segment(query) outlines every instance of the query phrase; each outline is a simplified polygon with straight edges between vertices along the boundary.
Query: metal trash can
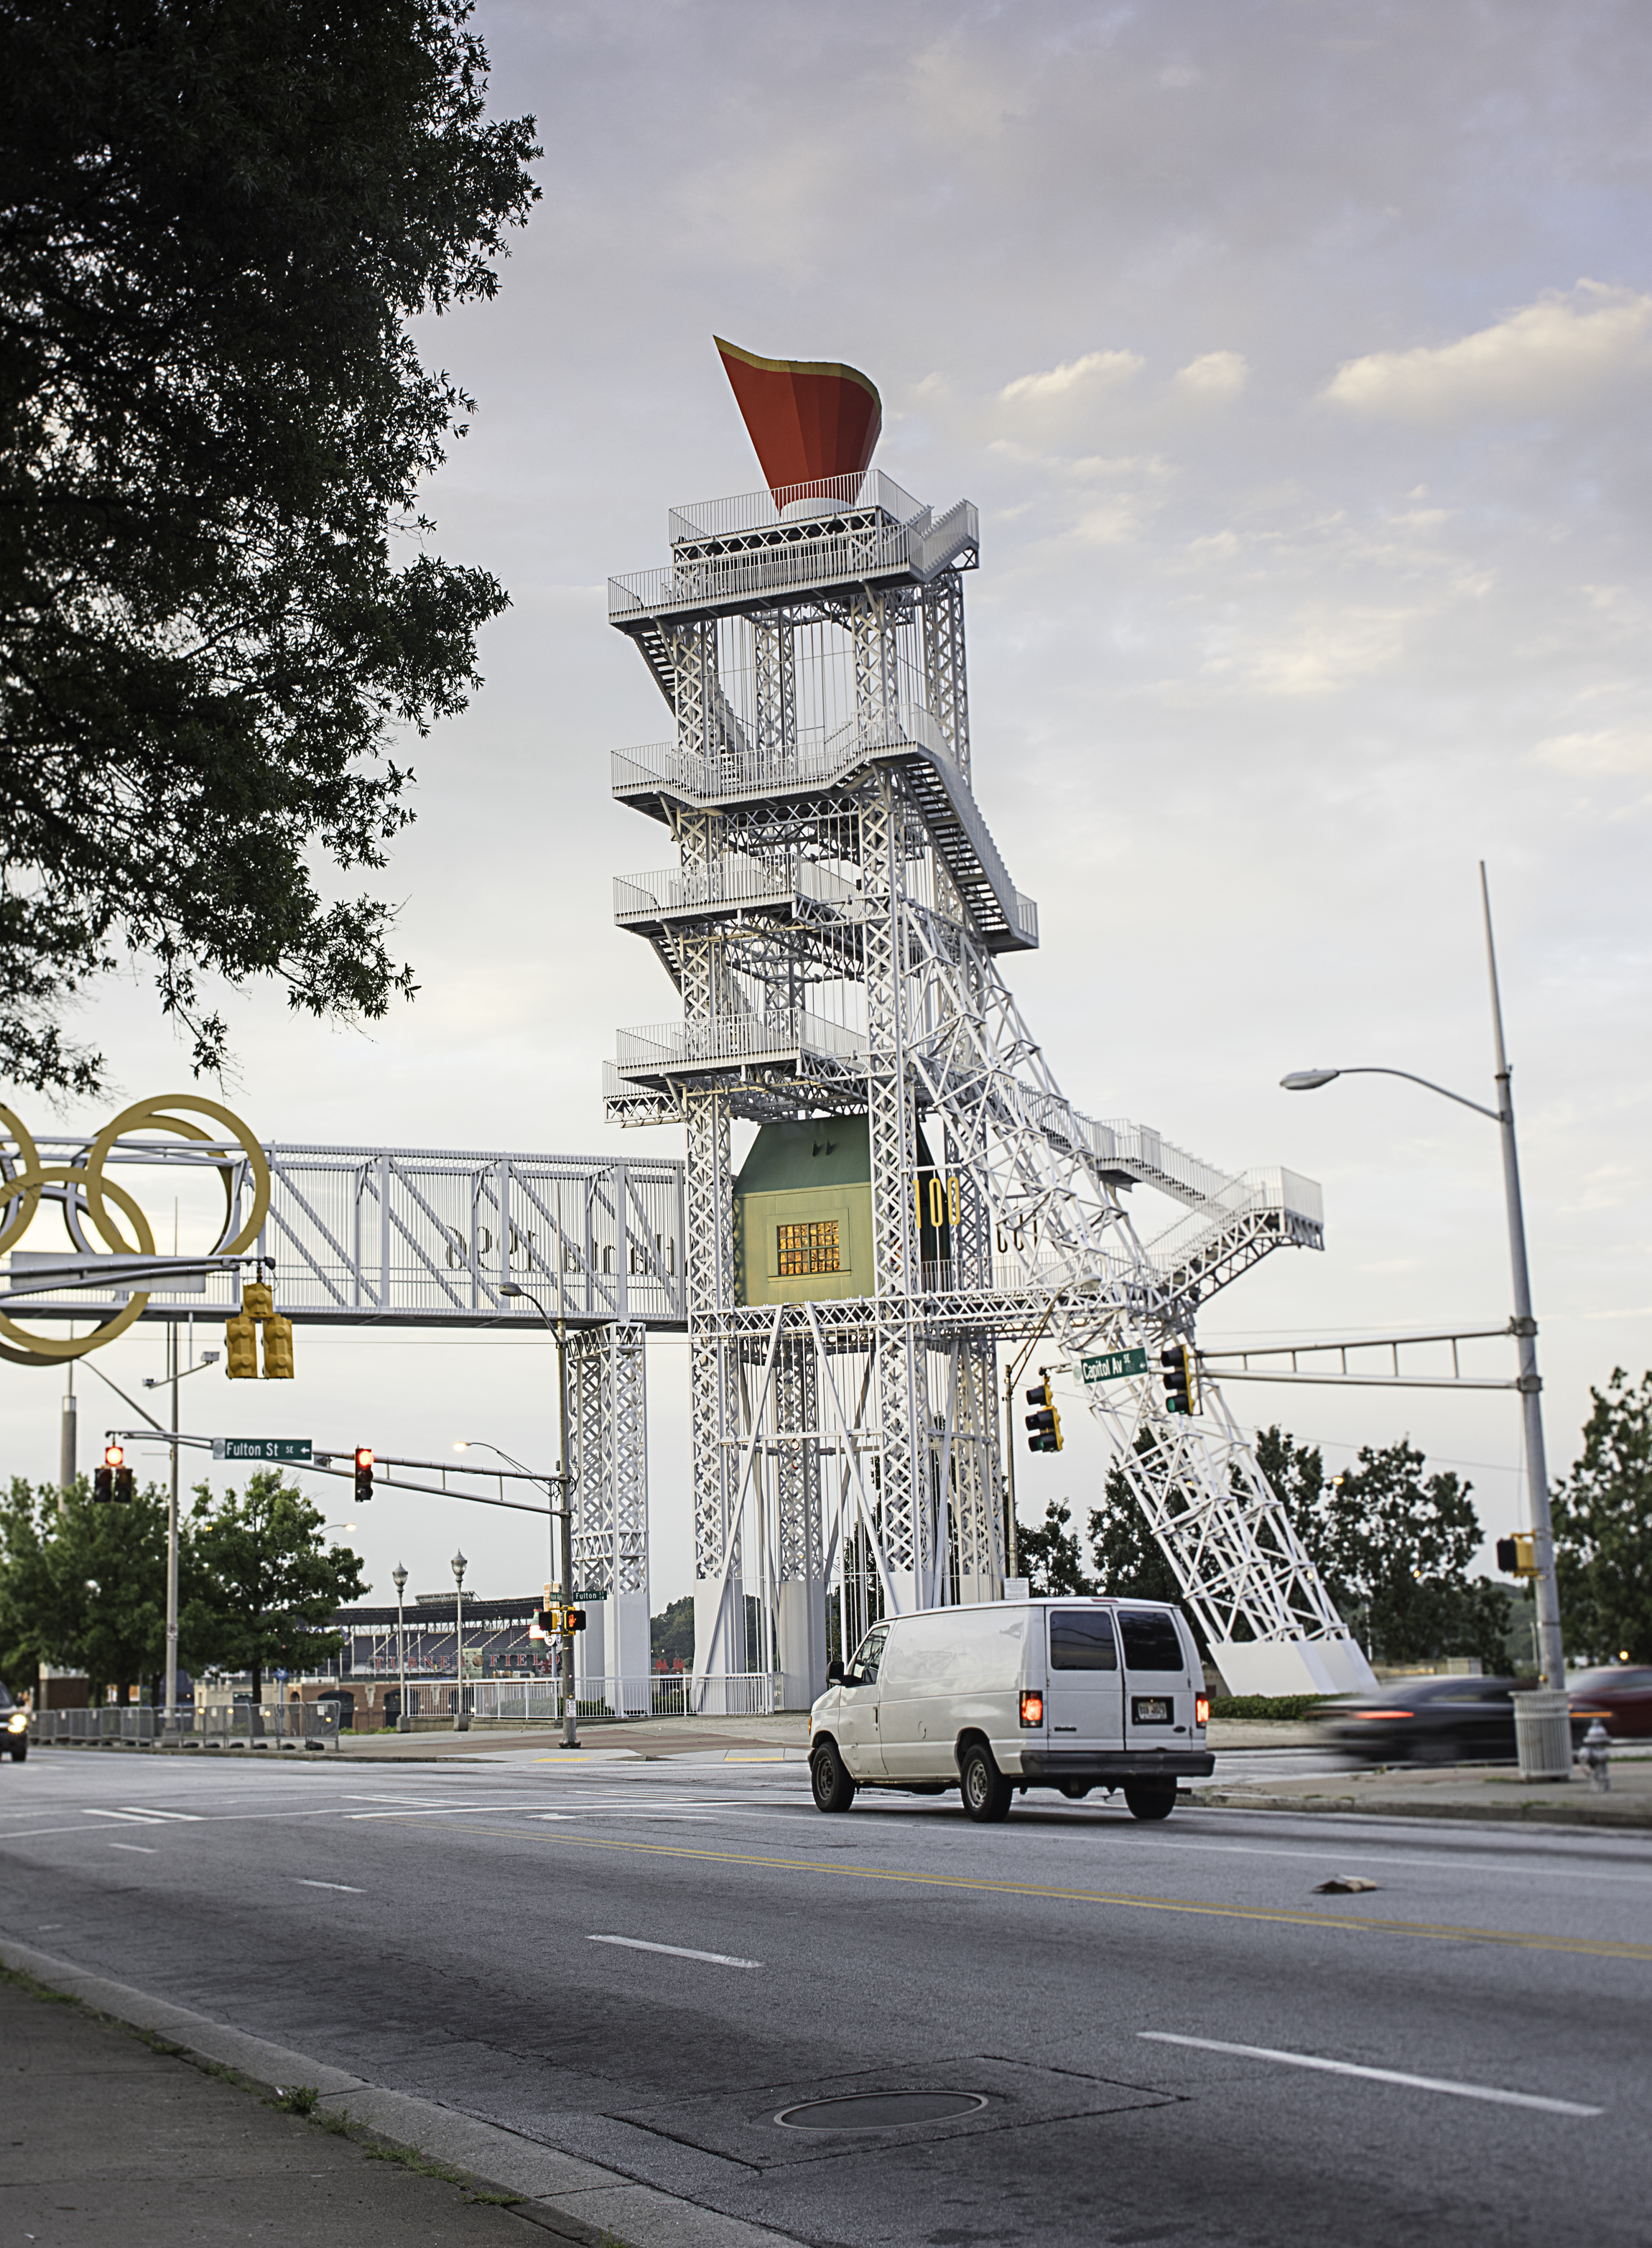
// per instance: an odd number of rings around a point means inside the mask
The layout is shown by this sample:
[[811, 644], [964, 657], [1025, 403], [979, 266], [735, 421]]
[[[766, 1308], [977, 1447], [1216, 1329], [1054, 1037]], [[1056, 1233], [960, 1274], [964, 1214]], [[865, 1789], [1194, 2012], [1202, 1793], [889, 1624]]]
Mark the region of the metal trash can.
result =
[[1553, 1782], [1570, 1779], [1573, 1761], [1568, 1695], [1562, 1689], [1539, 1688], [1514, 1693], [1513, 1701], [1518, 1767], [1522, 1779]]

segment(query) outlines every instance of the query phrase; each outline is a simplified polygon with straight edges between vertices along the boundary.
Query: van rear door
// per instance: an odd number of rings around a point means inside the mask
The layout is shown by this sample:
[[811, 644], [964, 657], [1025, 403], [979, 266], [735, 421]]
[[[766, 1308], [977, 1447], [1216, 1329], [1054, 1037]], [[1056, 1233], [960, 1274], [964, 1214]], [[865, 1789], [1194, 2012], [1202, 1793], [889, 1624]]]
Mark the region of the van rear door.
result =
[[1117, 1614], [1124, 1657], [1125, 1746], [1134, 1750], [1169, 1749], [1187, 1744], [1192, 1731], [1194, 1689], [1187, 1655], [1174, 1615], [1167, 1609], [1120, 1607]]
[[1123, 1745], [1121, 1673], [1112, 1616], [1102, 1606], [1077, 1605], [1048, 1608], [1048, 1685], [1045, 1700], [1045, 1722], [1050, 1749], [1056, 1751], [1095, 1748], [1119, 1749]]

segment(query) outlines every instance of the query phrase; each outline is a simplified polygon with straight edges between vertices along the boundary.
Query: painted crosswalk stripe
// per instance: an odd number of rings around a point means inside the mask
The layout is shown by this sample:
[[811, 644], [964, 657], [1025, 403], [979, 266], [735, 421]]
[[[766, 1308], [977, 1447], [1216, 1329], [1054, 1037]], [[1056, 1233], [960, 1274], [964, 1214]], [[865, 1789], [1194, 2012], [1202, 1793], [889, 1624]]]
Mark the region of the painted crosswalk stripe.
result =
[[587, 1940], [605, 1944], [667, 1955], [743, 1970], [759, 1970], [763, 1963], [714, 1952], [614, 1935], [599, 1934], [588, 1936]]
[[1142, 2039], [1271, 2062], [1487, 2102], [1510, 2105], [1578, 2118], [1595, 2118], [1605, 2112], [1600, 2108], [1554, 2098], [1454, 2080], [1444, 2080], [1287, 2051], [1164, 2032], [1138, 2032]]
[[202, 1823], [202, 1815], [146, 1806], [121, 1806], [128, 1814], [152, 1820], [180, 1821], [192, 1823]]

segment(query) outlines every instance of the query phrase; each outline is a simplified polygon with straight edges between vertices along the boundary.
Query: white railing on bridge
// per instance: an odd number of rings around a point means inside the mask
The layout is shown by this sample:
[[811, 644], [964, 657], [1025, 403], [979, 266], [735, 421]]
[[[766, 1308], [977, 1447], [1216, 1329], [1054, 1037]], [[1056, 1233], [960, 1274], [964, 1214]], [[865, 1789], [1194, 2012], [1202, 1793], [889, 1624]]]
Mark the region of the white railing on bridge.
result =
[[925, 513], [908, 527], [876, 513], [860, 524], [780, 541], [679, 559], [670, 565], [608, 579], [608, 618], [617, 623], [684, 608], [702, 610], [837, 581], [907, 571], [929, 577], [964, 545], [978, 545], [978, 514], [966, 501], [949, 511], [943, 524], [931, 526]]

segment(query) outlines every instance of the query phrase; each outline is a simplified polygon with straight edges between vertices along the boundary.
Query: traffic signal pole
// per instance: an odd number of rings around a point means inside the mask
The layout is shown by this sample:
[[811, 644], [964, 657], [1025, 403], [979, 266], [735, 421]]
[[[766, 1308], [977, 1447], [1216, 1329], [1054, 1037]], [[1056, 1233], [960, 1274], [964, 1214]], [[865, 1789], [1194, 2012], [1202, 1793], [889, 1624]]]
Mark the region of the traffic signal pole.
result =
[[563, 1744], [569, 1749], [578, 1746], [577, 1700], [574, 1675], [575, 1636], [571, 1620], [574, 1592], [569, 1467], [569, 1414], [564, 1319], [559, 1315], [555, 1330], [558, 1357], [560, 1444], [560, 1573], [565, 1626], [561, 1636], [563, 1682]]
[[179, 1383], [177, 1320], [168, 1320], [168, 1372], [170, 1386], [170, 1473], [168, 1523], [163, 1733], [174, 1734], [177, 1727], [177, 1671], [179, 1623], [179, 1522], [180, 1449], [175, 1434], [179, 1426]]

